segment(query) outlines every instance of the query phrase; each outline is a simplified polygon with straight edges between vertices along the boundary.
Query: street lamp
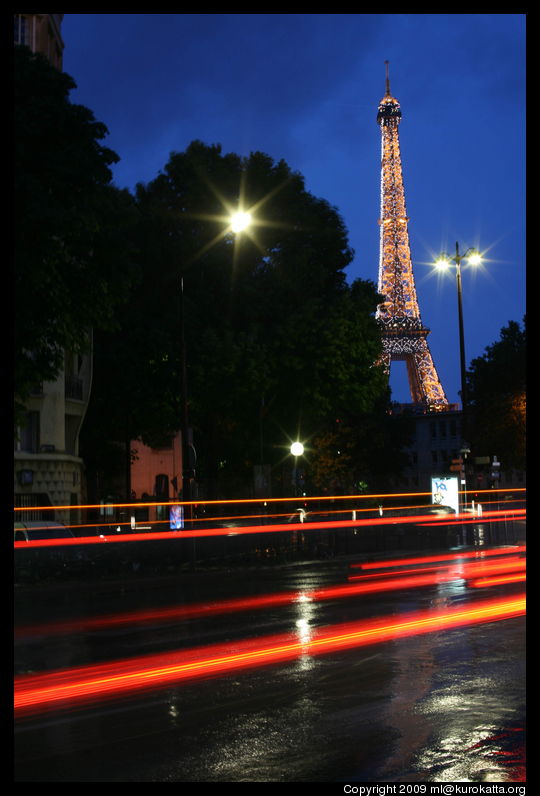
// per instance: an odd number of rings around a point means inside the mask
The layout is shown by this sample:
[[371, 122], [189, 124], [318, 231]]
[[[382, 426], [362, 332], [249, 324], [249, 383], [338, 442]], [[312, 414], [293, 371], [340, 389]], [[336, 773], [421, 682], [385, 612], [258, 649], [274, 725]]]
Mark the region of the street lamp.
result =
[[442, 269], [450, 267], [452, 262], [455, 263], [458, 304], [460, 355], [461, 392], [463, 425], [466, 434], [467, 408], [466, 366], [465, 359], [464, 328], [463, 323], [462, 294], [461, 263], [466, 259], [470, 265], [479, 265], [482, 260], [480, 253], [475, 248], [469, 248], [463, 255], [459, 251], [459, 245], [456, 241], [456, 250], [453, 256], [443, 253], [439, 257], [435, 264], [437, 268]]
[[291, 454], [296, 457], [303, 455], [304, 449], [304, 445], [300, 442], [298, 441], [291, 444], [290, 449]]
[[246, 211], [237, 211], [231, 218], [231, 228], [234, 233], [238, 233], [243, 231], [249, 227], [252, 221], [252, 217], [250, 213]]
[[304, 452], [304, 445], [298, 441], [294, 441], [290, 446], [290, 452], [294, 457], [293, 476], [293, 480], [295, 493], [295, 497], [299, 496], [298, 495], [298, 478], [297, 461], [298, 457], [302, 456]]
[[[193, 446], [190, 446], [188, 435], [189, 431], [188, 404], [188, 396], [186, 370], [185, 318], [184, 297], [184, 280], [181, 276], [180, 283], [180, 345], [181, 367], [181, 424], [182, 446], [182, 497], [187, 504], [184, 509], [187, 520], [192, 518], [192, 507], [190, 503], [192, 499], [191, 486], [194, 475], [194, 460]], [[238, 211], [229, 218], [230, 228], [235, 234], [239, 234], [248, 228], [252, 221], [251, 213], [244, 211]]]
[[[463, 260], [467, 260], [469, 264], [475, 266], [480, 264], [482, 260], [480, 253], [475, 248], [470, 248], [462, 255], [459, 250], [459, 243], [457, 242], [454, 256], [442, 253], [434, 265], [440, 269], [448, 269], [454, 262], [456, 270], [456, 279], [458, 304], [460, 358], [461, 395], [462, 403], [462, 431], [461, 435], [462, 443], [460, 453], [462, 460], [470, 453], [466, 440], [468, 433], [468, 413], [464, 333], [462, 301], [462, 291], [461, 264]], [[461, 475], [464, 492], [463, 504], [466, 505], [466, 481], [464, 464], [462, 464], [462, 471]]]

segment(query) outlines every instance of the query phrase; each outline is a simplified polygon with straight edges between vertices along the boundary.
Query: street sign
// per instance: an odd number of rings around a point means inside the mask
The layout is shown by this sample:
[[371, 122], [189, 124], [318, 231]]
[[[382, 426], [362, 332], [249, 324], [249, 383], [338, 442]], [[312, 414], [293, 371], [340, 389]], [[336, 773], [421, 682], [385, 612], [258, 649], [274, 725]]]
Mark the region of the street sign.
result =
[[452, 477], [443, 476], [439, 477], [432, 477], [432, 503], [438, 505], [442, 505], [450, 507], [457, 513], [459, 513], [459, 504], [458, 481], [457, 477]]

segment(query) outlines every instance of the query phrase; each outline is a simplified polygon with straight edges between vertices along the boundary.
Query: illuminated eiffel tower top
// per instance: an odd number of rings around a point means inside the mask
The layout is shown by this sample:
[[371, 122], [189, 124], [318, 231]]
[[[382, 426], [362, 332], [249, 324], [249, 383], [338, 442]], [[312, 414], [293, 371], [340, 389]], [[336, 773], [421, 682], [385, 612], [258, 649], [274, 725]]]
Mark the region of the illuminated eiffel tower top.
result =
[[436, 371], [427, 342], [428, 329], [424, 327], [420, 314], [413, 272], [408, 230], [409, 219], [406, 210], [398, 129], [402, 115], [399, 102], [391, 94], [387, 60], [386, 65], [386, 92], [379, 105], [377, 117], [382, 139], [380, 241], [380, 254], [378, 284], [378, 291], [385, 299], [377, 308], [376, 316], [382, 331], [383, 345], [383, 363], [389, 373], [391, 360], [406, 360], [410, 391], [413, 403], [420, 405], [427, 411], [446, 410], [450, 408]]

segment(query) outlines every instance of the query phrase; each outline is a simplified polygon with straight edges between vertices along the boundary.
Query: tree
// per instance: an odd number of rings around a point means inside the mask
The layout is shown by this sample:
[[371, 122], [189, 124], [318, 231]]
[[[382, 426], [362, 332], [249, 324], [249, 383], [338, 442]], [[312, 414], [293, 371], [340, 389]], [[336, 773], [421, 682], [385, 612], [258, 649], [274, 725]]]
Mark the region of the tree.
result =
[[126, 297], [133, 274], [133, 251], [132, 238], [136, 209], [130, 193], [113, 188], [110, 166], [120, 158], [99, 142], [107, 135], [107, 128], [95, 119], [90, 110], [69, 101], [69, 92], [76, 87], [72, 78], [56, 69], [42, 56], [24, 47], [15, 47], [15, 267], [14, 271], [15, 301], [15, 366], [16, 422], [31, 389], [42, 380], [55, 380], [63, 365], [64, 350], [81, 351], [87, 350], [90, 328], [114, 328], [116, 308]]
[[472, 421], [472, 442], [477, 455], [497, 455], [505, 468], [525, 469], [525, 457], [526, 437], [525, 426], [526, 404], [526, 318], [522, 326], [513, 320], [501, 329], [500, 339], [485, 349], [484, 355], [473, 360], [467, 374], [467, 385]]
[[[374, 284], [360, 279], [348, 286], [345, 271], [353, 257], [343, 222], [336, 209], [307, 191], [301, 175], [259, 151], [245, 158], [221, 152], [221, 147], [194, 141], [184, 153], [173, 153], [162, 171], [150, 184], [137, 186], [136, 199], [140, 220], [137, 232], [141, 281], [120, 313], [120, 333], [103, 332], [99, 335], [94, 390], [86, 427], [99, 415], [106, 438], [119, 433], [148, 442], [180, 428], [180, 279], [184, 285], [184, 318], [190, 422], [193, 427], [198, 458], [197, 475], [208, 485], [209, 497], [252, 481], [254, 463], [271, 465], [278, 475], [290, 443], [299, 434], [306, 440], [325, 430], [339, 413], [349, 418], [383, 412], [388, 398], [386, 378], [373, 364], [380, 354], [380, 335], [373, 315], [379, 299]], [[252, 210], [254, 222], [248, 232], [236, 237], [230, 233], [230, 213], [240, 207]], [[108, 400], [107, 385], [115, 381], [115, 402]]]

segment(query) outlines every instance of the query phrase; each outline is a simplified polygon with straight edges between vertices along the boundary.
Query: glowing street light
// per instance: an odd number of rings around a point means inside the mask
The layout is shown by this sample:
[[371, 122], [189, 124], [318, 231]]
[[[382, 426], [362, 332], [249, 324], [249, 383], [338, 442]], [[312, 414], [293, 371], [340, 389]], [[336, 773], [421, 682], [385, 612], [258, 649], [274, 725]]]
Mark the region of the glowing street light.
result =
[[293, 443], [292, 443], [290, 447], [290, 451], [293, 456], [297, 457], [303, 455], [304, 451], [304, 446], [301, 442], [297, 441]]
[[[472, 265], [479, 265], [482, 260], [480, 253], [475, 248], [469, 248], [463, 255], [459, 251], [459, 245], [457, 241], [455, 255], [451, 256], [445, 253], [441, 254], [435, 264], [438, 269], [448, 269], [454, 262], [456, 270], [456, 279], [458, 303], [460, 359], [462, 413], [461, 456], [466, 457], [470, 452], [466, 440], [468, 432], [467, 398], [466, 375], [462, 298], [461, 263], [465, 259]], [[466, 506], [466, 479], [464, 465], [461, 472], [461, 478], [464, 489], [463, 506]]]
[[295, 492], [295, 496], [298, 496], [299, 484], [297, 462], [298, 457], [302, 456], [305, 449], [303, 444], [299, 441], [294, 441], [290, 446], [290, 452], [294, 457], [294, 463], [292, 475], [292, 479], [294, 486]]
[[462, 297], [461, 262], [466, 259], [470, 265], [478, 266], [482, 261], [481, 255], [475, 248], [469, 248], [463, 255], [459, 251], [459, 245], [456, 241], [456, 250], [453, 257], [443, 252], [434, 264], [439, 269], [446, 269], [455, 264], [456, 272], [456, 279], [458, 302], [460, 353], [461, 390], [463, 423], [465, 426], [467, 407], [466, 370], [463, 320]]
[[[188, 503], [185, 507], [185, 515], [190, 521], [192, 516], [192, 507], [190, 503], [193, 497], [192, 492], [192, 482], [195, 476], [193, 454], [188, 439], [189, 430], [186, 363], [185, 326], [184, 291], [184, 280], [181, 276], [180, 283], [180, 313], [181, 317], [180, 330], [181, 378], [181, 402], [182, 406], [181, 423], [182, 449], [182, 499]], [[238, 234], [248, 228], [252, 221], [252, 215], [246, 211], [237, 211], [230, 219], [232, 233]]]
[[249, 227], [252, 221], [252, 217], [250, 213], [246, 211], [237, 211], [231, 218], [231, 228], [234, 233], [239, 233], [243, 231]]

